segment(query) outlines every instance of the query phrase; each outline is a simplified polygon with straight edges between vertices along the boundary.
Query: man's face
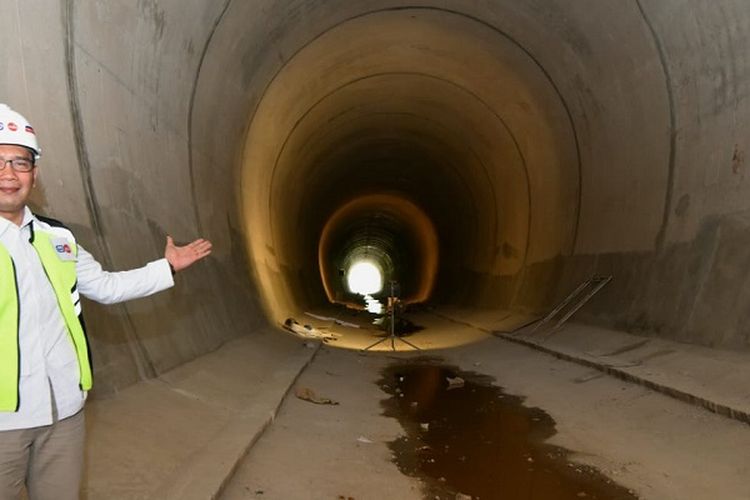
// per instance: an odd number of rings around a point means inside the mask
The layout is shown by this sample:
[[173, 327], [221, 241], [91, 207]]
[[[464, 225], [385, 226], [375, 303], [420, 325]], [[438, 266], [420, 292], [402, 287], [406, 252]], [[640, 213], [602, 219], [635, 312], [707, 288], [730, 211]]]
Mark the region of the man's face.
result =
[[18, 224], [22, 222], [23, 211], [36, 178], [36, 167], [29, 172], [16, 172], [9, 163], [3, 160], [22, 159], [33, 160], [33, 154], [26, 148], [19, 146], [0, 144], [0, 159], [5, 167], [0, 170], [0, 215]]

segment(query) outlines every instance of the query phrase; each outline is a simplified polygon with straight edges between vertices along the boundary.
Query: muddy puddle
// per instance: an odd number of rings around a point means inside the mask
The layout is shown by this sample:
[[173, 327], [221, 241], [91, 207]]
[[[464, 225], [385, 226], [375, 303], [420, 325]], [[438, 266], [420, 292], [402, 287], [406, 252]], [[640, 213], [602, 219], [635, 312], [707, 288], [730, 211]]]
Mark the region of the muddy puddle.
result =
[[500, 388], [492, 386], [492, 378], [440, 365], [433, 360], [421, 360], [392, 365], [383, 372], [379, 386], [392, 397], [383, 402], [386, 415], [398, 419], [406, 431], [406, 435], [389, 444], [396, 464], [404, 474], [422, 479], [425, 499], [500, 499], [504, 500], [633, 499], [638, 498], [592, 468], [569, 462], [567, 450], [543, 443], [555, 433], [555, 422], [542, 409], [525, 407], [519, 397], [504, 394]]

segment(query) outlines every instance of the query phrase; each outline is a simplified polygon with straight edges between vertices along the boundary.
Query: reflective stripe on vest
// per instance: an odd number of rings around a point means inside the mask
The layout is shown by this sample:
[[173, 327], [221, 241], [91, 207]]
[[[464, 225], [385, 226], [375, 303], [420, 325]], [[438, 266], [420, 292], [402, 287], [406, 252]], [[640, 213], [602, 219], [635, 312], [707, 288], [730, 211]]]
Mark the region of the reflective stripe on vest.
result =
[[[76, 265], [75, 259], [62, 261], [50, 234], [36, 230], [32, 244], [37, 252], [56, 295], [58, 306], [62, 314], [77, 355], [80, 375], [80, 388], [85, 391], [91, 390], [93, 379], [86, 337], [79, 316], [80, 306], [76, 304], [78, 300]], [[70, 247], [70, 252], [73, 256], [77, 255], [77, 245], [69, 243]]]
[[0, 411], [14, 412], [18, 410], [19, 400], [19, 381], [20, 375], [18, 337], [19, 308], [16, 276], [14, 263], [6, 248], [0, 245]]
[[[61, 259], [50, 234], [36, 230], [32, 244], [37, 253], [55, 294], [58, 305], [78, 359], [81, 390], [91, 390], [93, 379], [86, 337], [77, 312], [81, 310], [78, 301], [76, 263], [74, 259], [68, 260]], [[14, 264], [7, 250], [0, 244], [0, 411], [13, 412], [18, 410], [19, 358], [18, 322], [19, 316], [19, 306]], [[77, 245], [68, 243], [71, 256], [77, 255]]]

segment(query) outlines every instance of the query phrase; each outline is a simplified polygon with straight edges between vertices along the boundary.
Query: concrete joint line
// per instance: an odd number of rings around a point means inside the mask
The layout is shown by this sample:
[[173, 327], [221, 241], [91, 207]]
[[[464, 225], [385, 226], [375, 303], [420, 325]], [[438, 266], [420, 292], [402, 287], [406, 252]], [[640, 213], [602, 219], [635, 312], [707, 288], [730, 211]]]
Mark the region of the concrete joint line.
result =
[[750, 425], [750, 413], [696, 395], [682, 390], [667, 386], [628, 372], [622, 369], [579, 356], [562, 352], [543, 345], [537, 342], [521, 338], [514, 334], [505, 333], [494, 331], [436, 313], [435, 315], [444, 319], [476, 329], [507, 341], [521, 345], [553, 356], [562, 360], [575, 363], [601, 372], [627, 382], [636, 384], [694, 406], [701, 407], [713, 413]]
[[[101, 253], [100, 258], [107, 268], [113, 269], [112, 255], [104, 236], [98, 200], [95, 193], [87, 145], [86, 145], [82, 114], [78, 97], [78, 86], [75, 53], [76, 49], [75, 36], [75, 5], [73, 0], [65, 0], [62, 9], [62, 20], [64, 36], [65, 58], [65, 66], [68, 98], [70, 105], [72, 128], [85, 199], [88, 210], [91, 227], [95, 235], [96, 242]], [[145, 380], [156, 376], [156, 370], [152, 359], [140, 340], [133, 320], [126, 305], [122, 304], [116, 306], [123, 314], [125, 324], [123, 330], [128, 340], [127, 344], [141, 380]]]
[[660, 228], [657, 234], [655, 243], [656, 251], [661, 253], [664, 249], [669, 222], [673, 196], [675, 172], [676, 153], [677, 121], [672, 78], [664, 45], [656, 30], [654, 25], [643, 7], [641, 0], [636, 0], [635, 4], [653, 40], [664, 76], [666, 93], [668, 98], [670, 128], [669, 133], [669, 156], [667, 168], [667, 186], [664, 203], [664, 209]]
[[542, 345], [536, 342], [520, 338], [511, 334], [491, 332], [496, 336], [504, 340], [525, 346], [555, 357], [562, 360], [576, 363], [586, 367], [594, 369], [624, 381], [639, 385], [686, 403], [703, 408], [716, 414], [736, 420], [742, 423], [750, 425], [750, 413], [721, 404], [676, 388], [667, 386], [628, 372], [622, 369], [581, 357], [565, 353]]
[[194, 75], [187, 115], [187, 141], [188, 173], [190, 184], [190, 191], [193, 209], [193, 215], [198, 233], [202, 234], [204, 233], [197, 201], [197, 191], [193, 152], [193, 116], [198, 86], [200, 77], [210, 45], [225, 15], [231, 4], [232, 0], [227, 0], [214, 22], [210, 31], [204, 43], [199, 62]]
[[[244, 415], [227, 424], [211, 441], [211, 445], [195, 453], [192, 460], [180, 466], [179, 477], [170, 480], [157, 489], [151, 496], [154, 500], [213, 500], [219, 498], [241, 462], [274, 421], [292, 389], [301, 375], [313, 361], [320, 349], [321, 343], [316, 348], [310, 352], [308, 358], [291, 378], [283, 393], [273, 403], [271, 408], [259, 423], [254, 421], [251, 414]], [[242, 436], [248, 428], [252, 434], [248, 442], [237, 444], [238, 436]]]
[[279, 412], [289, 395], [292, 389], [302, 374], [310, 365], [314, 360], [320, 350], [322, 344], [318, 343], [316, 347], [312, 352], [308, 359], [297, 372], [276, 404], [271, 410], [267, 419], [254, 435], [241, 454], [228, 469], [227, 473], [210, 498], [213, 500], [219, 497], [234, 474], [240, 462], [249, 452], [270, 426], [274, 423]]

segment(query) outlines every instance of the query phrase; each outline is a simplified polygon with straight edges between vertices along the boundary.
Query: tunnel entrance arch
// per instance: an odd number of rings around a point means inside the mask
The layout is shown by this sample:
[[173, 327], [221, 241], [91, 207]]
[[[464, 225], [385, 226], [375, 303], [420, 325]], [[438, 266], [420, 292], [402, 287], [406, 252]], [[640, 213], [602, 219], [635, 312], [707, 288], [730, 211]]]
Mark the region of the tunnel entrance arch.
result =
[[[399, 191], [421, 206], [436, 229], [439, 259], [432, 298], [506, 308], [530, 299], [538, 301], [549, 292], [529, 293], [527, 270], [531, 266], [552, 268], [557, 257], [572, 253], [578, 213], [579, 177], [576, 143], [567, 113], [548, 77], [521, 48], [485, 24], [453, 12], [420, 9], [375, 12], [346, 21], [315, 38], [286, 63], [264, 93], [249, 128], [243, 158], [241, 200], [246, 223], [248, 251], [271, 316], [280, 319], [300, 305], [332, 298], [330, 283], [313, 272], [321, 265], [318, 249], [323, 229], [340, 205], [373, 192]], [[545, 282], [545, 271], [536, 271], [533, 278]]]
[[[431, 220], [423, 210], [411, 201], [396, 193], [365, 195], [350, 201], [341, 206], [328, 220], [322, 231], [319, 241], [318, 259], [321, 278], [329, 301], [362, 309], [363, 303], [359, 297], [346, 289], [344, 278], [349, 267], [353, 262], [368, 260], [377, 263], [381, 270], [384, 284], [395, 280], [400, 284], [401, 296], [405, 303], [424, 302], [430, 298], [436, 280], [439, 256], [438, 237]], [[387, 294], [387, 288], [372, 295]]]

